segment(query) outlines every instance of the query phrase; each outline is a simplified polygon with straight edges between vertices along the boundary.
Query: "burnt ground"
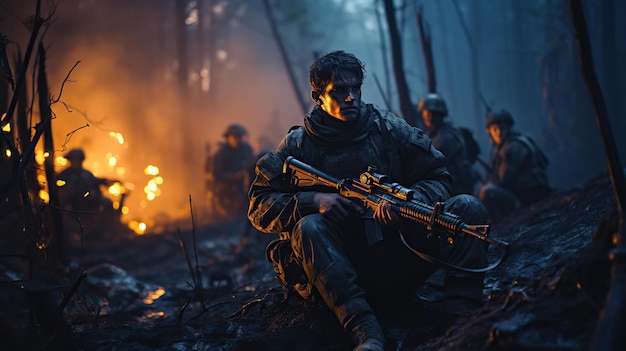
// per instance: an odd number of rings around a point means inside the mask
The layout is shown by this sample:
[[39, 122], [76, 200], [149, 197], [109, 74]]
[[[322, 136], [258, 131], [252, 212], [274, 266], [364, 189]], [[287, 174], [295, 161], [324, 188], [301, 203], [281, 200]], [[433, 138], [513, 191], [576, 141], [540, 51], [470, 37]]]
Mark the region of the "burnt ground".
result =
[[[71, 339], [79, 350], [351, 350], [351, 346], [331, 314], [319, 304], [305, 302], [293, 295], [286, 296], [273, 276], [272, 267], [264, 259], [264, 246], [271, 237], [252, 230], [246, 235], [247, 222], [242, 218], [229, 224], [206, 226], [180, 232], [188, 256], [183, 252], [177, 231], [151, 235], [137, 236], [122, 232], [110, 237], [85, 242], [81, 252], [77, 247], [72, 253], [72, 264], [64, 272], [67, 281], [59, 288], [59, 299], [71, 296], [62, 313], [71, 331]], [[415, 306], [380, 316], [386, 333], [388, 350], [585, 350], [589, 348], [599, 313], [602, 309], [610, 282], [608, 254], [611, 233], [617, 229], [617, 218], [607, 215], [614, 212], [615, 202], [611, 184], [607, 176], [600, 176], [576, 188], [557, 192], [540, 203], [517, 212], [492, 226], [491, 235], [509, 242], [511, 246], [503, 262], [486, 275], [485, 305], [443, 331], [433, 327], [434, 316], [421, 306], [441, 295], [440, 274], [436, 274], [417, 294]], [[492, 261], [499, 257], [501, 250], [493, 247], [489, 253]], [[86, 272], [85, 279], [76, 284], [81, 272]], [[198, 279], [193, 280], [191, 270], [196, 271]], [[73, 285], [79, 286], [75, 293], [70, 290]]]

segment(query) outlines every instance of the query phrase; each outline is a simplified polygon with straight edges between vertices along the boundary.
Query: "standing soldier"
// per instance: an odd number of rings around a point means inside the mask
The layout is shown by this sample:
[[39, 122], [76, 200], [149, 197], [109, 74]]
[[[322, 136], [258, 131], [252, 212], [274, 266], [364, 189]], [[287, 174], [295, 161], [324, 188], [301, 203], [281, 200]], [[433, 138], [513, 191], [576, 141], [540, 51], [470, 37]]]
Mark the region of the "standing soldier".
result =
[[447, 157], [447, 167], [453, 179], [453, 195], [464, 194], [474, 194], [474, 186], [480, 181], [480, 176], [474, 167], [474, 162], [478, 155], [479, 150], [478, 145], [471, 135], [471, 131], [467, 130], [468, 134], [464, 133], [460, 128], [455, 127], [449, 119], [445, 117], [449, 114], [445, 100], [439, 94], [433, 93], [429, 93], [418, 103], [418, 111], [421, 112], [426, 132], [432, 140], [432, 144]]
[[223, 219], [230, 219], [246, 213], [248, 201], [247, 198], [247, 191], [250, 183], [249, 170], [250, 165], [253, 161], [254, 157], [252, 147], [243, 139], [247, 134], [246, 128], [238, 124], [231, 124], [226, 130], [223, 135], [227, 142], [220, 144], [220, 145], [214, 156], [212, 169], [214, 182], [213, 196], [215, 201], [214, 206], [216, 212]]
[[523, 135], [513, 129], [514, 120], [509, 112], [502, 110], [498, 112], [489, 112], [487, 116], [487, 132], [494, 147], [491, 160], [491, 166], [486, 183], [479, 192], [479, 197], [487, 209], [491, 221], [495, 222], [518, 208], [527, 206], [551, 193], [546, 173], [548, 159], [539, 147], [529, 136]]

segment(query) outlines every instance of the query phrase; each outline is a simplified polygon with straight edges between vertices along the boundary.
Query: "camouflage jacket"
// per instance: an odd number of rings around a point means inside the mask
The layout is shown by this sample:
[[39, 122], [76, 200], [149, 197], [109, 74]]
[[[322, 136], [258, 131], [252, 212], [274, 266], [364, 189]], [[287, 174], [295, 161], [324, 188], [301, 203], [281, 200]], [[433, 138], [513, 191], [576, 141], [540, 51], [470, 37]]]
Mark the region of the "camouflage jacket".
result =
[[453, 179], [453, 194], [472, 194], [474, 186], [479, 180], [479, 176], [467, 156], [465, 141], [461, 131], [450, 123], [444, 121], [440, 127], [436, 131], [429, 133], [433, 146], [444, 154], [447, 160], [447, 167]]
[[432, 146], [430, 138], [421, 130], [411, 126], [403, 119], [369, 104], [364, 104], [361, 108], [359, 120], [353, 125], [346, 125], [343, 129], [333, 128], [332, 124], [339, 125], [346, 122], [333, 122], [331, 118], [317, 106], [305, 116], [305, 127], [292, 129], [282, 140], [275, 152], [267, 154], [258, 161], [256, 167], [256, 177], [249, 191], [250, 205], [248, 215], [251, 222], [257, 229], [269, 233], [283, 233], [290, 232], [296, 223], [304, 216], [317, 212], [313, 203], [314, 190], [323, 189], [299, 189], [291, 187], [284, 178], [282, 172], [284, 161], [289, 155], [337, 178], [357, 177], [370, 166], [377, 166], [377, 172], [390, 175], [390, 181], [413, 187], [417, 191], [416, 199], [431, 204], [437, 201], [443, 201], [450, 197], [451, 185], [451, 178], [445, 167], [446, 160], [442, 153]]
[[242, 177], [235, 177], [236, 174], [242, 175], [243, 174], [248, 175], [250, 165], [254, 159], [253, 149], [247, 142], [242, 141], [236, 149], [225, 143], [221, 144], [213, 157], [212, 174], [217, 186], [224, 185], [230, 185], [243, 186], [250, 182], [246, 179], [242, 179]]
[[548, 160], [542, 151], [530, 137], [522, 135], [518, 133], [514, 133], [494, 149], [491, 164], [490, 182], [508, 189], [521, 199], [526, 198], [530, 193], [547, 191], [548, 187], [548, 181], [546, 171]]

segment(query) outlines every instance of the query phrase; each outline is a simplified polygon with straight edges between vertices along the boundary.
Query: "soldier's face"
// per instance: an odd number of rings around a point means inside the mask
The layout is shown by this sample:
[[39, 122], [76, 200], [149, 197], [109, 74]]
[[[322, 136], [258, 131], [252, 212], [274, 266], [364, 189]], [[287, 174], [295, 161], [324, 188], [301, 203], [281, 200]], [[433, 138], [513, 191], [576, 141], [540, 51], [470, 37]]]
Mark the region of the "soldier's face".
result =
[[354, 74], [350, 72], [346, 72], [335, 77], [319, 97], [320, 106], [326, 113], [339, 120], [348, 122], [356, 120], [359, 116], [359, 111], [361, 103], [361, 89], [362, 81]]
[[231, 147], [236, 148], [240, 143], [242, 139], [242, 136], [237, 135], [233, 134], [229, 134], [227, 137], [227, 142]]
[[497, 124], [491, 124], [487, 129], [487, 131], [489, 135], [492, 142], [497, 145], [500, 145], [505, 138], [506, 138], [508, 131], [508, 129], [501, 126]]
[[79, 157], [71, 157], [69, 160], [70, 166], [68, 166], [72, 169], [77, 170], [83, 169], [82, 168], [83, 159]]
[[432, 128], [433, 124], [433, 117], [432, 113], [428, 110], [422, 110], [422, 116], [425, 127], [429, 129]]

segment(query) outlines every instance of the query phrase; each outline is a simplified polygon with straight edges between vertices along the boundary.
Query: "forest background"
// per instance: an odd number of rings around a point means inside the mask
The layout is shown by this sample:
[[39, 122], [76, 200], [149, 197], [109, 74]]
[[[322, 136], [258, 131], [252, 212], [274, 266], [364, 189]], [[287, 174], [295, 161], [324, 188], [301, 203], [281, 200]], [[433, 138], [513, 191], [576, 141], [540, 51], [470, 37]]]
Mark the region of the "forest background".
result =
[[[419, 117], [414, 108], [421, 97], [428, 92], [428, 77], [416, 18], [421, 10], [431, 42], [437, 80], [437, 90], [447, 101], [453, 123], [471, 128], [482, 149], [481, 159], [488, 160], [491, 148], [484, 127], [486, 108], [510, 110], [519, 130], [533, 136], [550, 158], [549, 174], [551, 186], [561, 189], [577, 185], [607, 169], [586, 86], [582, 78], [568, 4], [566, 0], [358, 0], [248, 0], [60, 0], [42, 2], [41, 17], [48, 18], [40, 40], [46, 49], [48, 78], [51, 94], [60, 100], [52, 105], [55, 167], [64, 168], [62, 157], [67, 150], [80, 147], [88, 154], [84, 165], [98, 176], [119, 179], [132, 190], [123, 219], [148, 223], [148, 230], [158, 227], [158, 221], [174, 221], [188, 218], [190, 194], [202, 208], [204, 160], [209, 152], [215, 151], [228, 124], [240, 123], [249, 130], [249, 141], [256, 150], [273, 149], [291, 126], [302, 123], [303, 114], [313, 105], [309, 95], [308, 68], [315, 57], [336, 49], [355, 53], [366, 65], [367, 75], [363, 90], [363, 99], [394, 111], [419, 125]], [[622, 159], [625, 163], [626, 103], [623, 99], [626, 83], [626, 22], [617, 20], [626, 12], [625, 1], [583, 1], [595, 64]], [[2, 0], [0, 4], [0, 31], [7, 35], [6, 51], [11, 62], [25, 51], [36, 1]], [[394, 57], [388, 13], [394, 13], [401, 52]], [[393, 68], [401, 65], [407, 87], [399, 87]], [[401, 102], [403, 93], [410, 99], [414, 114], [409, 117]], [[147, 191], [157, 172], [161, 181], [156, 192]], [[33, 106], [33, 116], [37, 116], [37, 105]]]

